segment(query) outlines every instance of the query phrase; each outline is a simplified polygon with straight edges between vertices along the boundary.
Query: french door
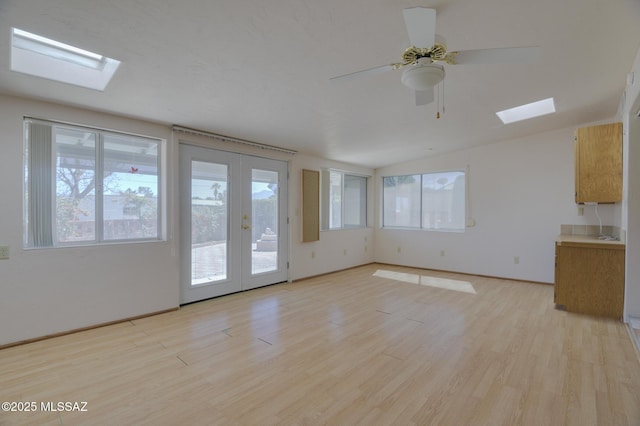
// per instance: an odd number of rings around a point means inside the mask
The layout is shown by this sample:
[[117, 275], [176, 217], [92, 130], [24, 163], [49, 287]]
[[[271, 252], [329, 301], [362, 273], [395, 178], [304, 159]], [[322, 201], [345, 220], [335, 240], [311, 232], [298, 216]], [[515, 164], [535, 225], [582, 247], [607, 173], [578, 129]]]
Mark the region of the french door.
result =
[[180, 200], [181, 304], [187, 303], [276, 283], [287, 280], [288, 238], [287, 213], [287, 162], [180, 144]]

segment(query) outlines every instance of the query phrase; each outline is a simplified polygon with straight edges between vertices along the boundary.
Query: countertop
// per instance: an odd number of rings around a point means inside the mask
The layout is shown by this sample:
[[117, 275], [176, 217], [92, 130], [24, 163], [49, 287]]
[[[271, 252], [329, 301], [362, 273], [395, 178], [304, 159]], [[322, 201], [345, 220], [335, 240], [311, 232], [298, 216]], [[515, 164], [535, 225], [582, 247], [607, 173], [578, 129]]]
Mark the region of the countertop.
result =
[[561, 245], [584, 246], [582, 245], [606, 246], [610, 248], [618, 248], [622, 249], [625, 248], [625, 243], [617, 240], [606, 240], [600, 239], [596, 236], [582, 235], [570, 235], [560, 234], [556, 239], [556, 244]]

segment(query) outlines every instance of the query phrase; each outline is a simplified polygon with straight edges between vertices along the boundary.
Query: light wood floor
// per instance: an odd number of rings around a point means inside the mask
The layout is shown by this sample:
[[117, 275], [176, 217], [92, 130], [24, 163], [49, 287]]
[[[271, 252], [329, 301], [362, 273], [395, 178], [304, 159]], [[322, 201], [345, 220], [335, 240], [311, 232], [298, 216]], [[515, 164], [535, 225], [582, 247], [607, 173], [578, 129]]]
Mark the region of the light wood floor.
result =
[[[289, 284], [282, 284], [190, 305], [174, 312], [2, 350], [0, 354], [0, 401], [87, 402], [87, 412], [0, 412], [0, 424], [124, 424], [327, 425], [640, 425], [640, 362], [623, 323], [554, 310], [552, 286], [380, 265], [370, 265]], [[420, 276], [438, 277], [469, 282], [431, 281]]]

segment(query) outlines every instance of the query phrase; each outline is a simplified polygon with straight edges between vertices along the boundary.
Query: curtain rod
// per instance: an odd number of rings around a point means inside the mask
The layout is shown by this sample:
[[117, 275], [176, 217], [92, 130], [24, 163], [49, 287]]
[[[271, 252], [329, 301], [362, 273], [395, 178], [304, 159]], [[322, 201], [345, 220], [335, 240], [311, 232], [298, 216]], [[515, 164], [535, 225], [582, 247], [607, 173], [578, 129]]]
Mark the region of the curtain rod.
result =
[[298, 152], [296, 151], [277, 147], [270, 145], [239, 139], [204, 131], [189, 128], [176, 125], [172, 125], [172, 131], [212, 138], [225, 142], [229, 142], [241, 144], [263, 149], [272, 150], [294, 155]]

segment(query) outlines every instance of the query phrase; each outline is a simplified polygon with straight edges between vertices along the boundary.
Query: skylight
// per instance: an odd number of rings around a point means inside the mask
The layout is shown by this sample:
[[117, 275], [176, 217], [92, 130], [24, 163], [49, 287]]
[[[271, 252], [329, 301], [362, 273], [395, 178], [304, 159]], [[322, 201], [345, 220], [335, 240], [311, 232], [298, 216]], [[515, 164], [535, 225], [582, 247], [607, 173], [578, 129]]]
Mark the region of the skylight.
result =
[[105, 89], [120, 64], [119, 61], [73, 46], [56, 41], [42, 36], [18, 29], [13, 27], [12, 32], [11, 61], [11, 70], [17, 72], [101, 91]]
[[542, 100], [505, 110], [496, 113], [503, 123], [507, 124], [532, 118], [553, 113], [555, 112], [554, 98], [548, 98], [543, 100]]

